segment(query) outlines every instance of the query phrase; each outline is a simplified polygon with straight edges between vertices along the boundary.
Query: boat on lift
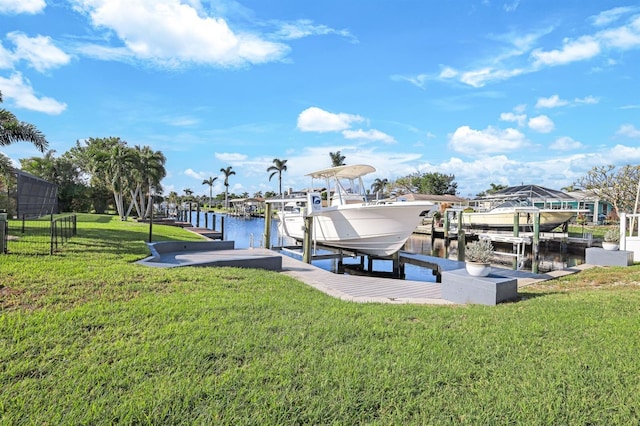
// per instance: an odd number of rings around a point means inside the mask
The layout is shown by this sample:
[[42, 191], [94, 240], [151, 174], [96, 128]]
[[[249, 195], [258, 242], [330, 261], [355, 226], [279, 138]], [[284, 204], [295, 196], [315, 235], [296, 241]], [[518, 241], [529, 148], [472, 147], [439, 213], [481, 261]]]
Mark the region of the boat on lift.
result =
[[307, 215], [312, 215], [312, 241], [322, 245], [377, 257], [387, 257], [399, 251], [416, 228], [425, 214], [437, 207], [434, 203], [426, 201], [367, 201], [362, 176], [376, 172], [375, 168], [369, 165], [359, 164], [339, 166], [324, 169], [308, 174], [313, 179], [324, 179], [326, 183], [323, 195], [315, 193], [316, 207], [306, 204], [302, 208], [284, 209], [278, 212], [279, 220], [279, 229], [282, 234], [299, 241], [304, 239], [304, 220]]
[[571, 209], [546, 209], [533, 206], [525, 200], [509, 200], [492, 209], [485, 212], [466, 212], [462, 214], [462, 221], [463, 227], [486, 230], [511, 231], [514, 229], [514, 217], [518, 215], [519, 231], [533, 231], [534, 221], [534, 215], [539, 213], [539, 228], [540, 232], [550, 232], [557, 228], [566, 224], [583, 210]]

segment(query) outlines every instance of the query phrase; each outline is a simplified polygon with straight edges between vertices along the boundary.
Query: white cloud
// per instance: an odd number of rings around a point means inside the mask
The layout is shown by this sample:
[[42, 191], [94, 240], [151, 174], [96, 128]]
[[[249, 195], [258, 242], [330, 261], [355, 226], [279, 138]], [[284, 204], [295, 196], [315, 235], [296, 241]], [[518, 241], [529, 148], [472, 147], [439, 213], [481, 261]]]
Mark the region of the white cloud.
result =
[[329, 132], [347, 130], [353, 122], [360, 122], [364, 120], [361, 116], [342, 113], [335, 114], [316, 107], [310, 107], [300, 113], [298, 117], [297, 126], [299, 130], [307, 132]]
[[449, 145], [454, 151], [472, 155], [476, 154], [495, 153], [512, 151], [523, 148], [527, 143], [525, 136], [521, 132], [516, 129], [510, 128], [503, 130], [489, 126], [486, 130], [476, 130], [472, 129], [468, 126], [461, 126], [450, 136]]
[[562, 106], [568, 105], [568, 101], [560, 99], [559, 95], [555, 94], [548, 98], [539, 98], [536, 104], [536, 108], [554, 108]]
[[616, 133], [617, 136], [625, 137], [633, 139], [640, 139], [640, 130], [635, 128], [635, 126], [630, 124], [623, 124]]
[[583, 148], [583, 144], [578, 141], [573, 140], [571, 137], [560, 137], [553, 142], [550, 146], [550, 149], [554, 150], [563, 151], [575, 150], [578, 149]]
[[441, 71], [439, 75], [442, 78], [446, 79], [450, 78], [454, 78], [460, 74], [454, 69], [450, 67], [444, 67]]
[[8, 79], [0, 76], [0, 91], [5, 99], [5, 101], [9, 99], [13, 100], [14, 104], [19, 107], [30, 110], [42, 112], [47, 114], [56, 115], [61, 113], [66, 109], [67, 105], [48, 97], [42, 97], [38, 98], [34, 93], [33, 89], [28, 81], [25, 81], [20, 73], [14, 73]]
[[604, 26], [610, 24], [625, 15], [639, 10], [639, 7], [617, 7], [602, 12], [590, 18], [594, 26]]
[[578, 104], [595, 104], [599, 103], [599, 99], [595, 97], [591, 96], [587, 96], [583, 98], [578, 98], [574, 99], [574, 102]]
[[406, 81], [422, 89], [426, 84], [428, 77], [426, 74], [422, 74], [415, 76], [411, 76], [393, 75], [389, 78], [394, 81]]
[[515, 12], [519, 5], [520, 1], [521, 0], [513, 0], [509, 3], [505, 3], [503, 6], [503, 9], [507, 12]]
[[630, 25], [603, 31], [598, 35], [604, 46], [623, 49], [628, 49], [640, 46], [640, 17], [636, 17]]
[[526, 114], [516, 114], [512, 112], [509, 112], [505, 113], [501, 113], [500, 118], [501, 121], [513, 122], [517, 122], [519, 126], [524, 126], [527, 116]]
[[520, 114], [524, 113], [526, 109], [526, 104], [522, 104], [518, 105], [513, 109], [515, 113]]
[[590, 36], [583, 36], [576, 40], [564, 39], [562, 48], [544, 52], [541, 48], [534, 50], [531, 55], [534, 60], [534, 64], [538, 66], [544, 65], [549, 66], [553, 66], [593, 58], [601, 52], [600, 45], [597, 40]]
[[222, 67], [234, 67], [280, 60], [288, 54], [290, 48], [283, 44], [270, 41], [250, 33], [234, 32], [224, 19], [203, 15], [201, 10], [192, 5], [176, 0], [149, 0], [133, 2], [126, 0], [73, 0], [74, 10], [89, 16], [93, 25], [97, 28], [104, 29], [115, 34], [134, 57], [170, 67], [187, 65], [192, 63], [205, 64]]
[[503, 68], [494, 68], [489, 67], [461, 73], [460, 81], [474, 87], [482, 87], [489, 82], [506, 80], [524, 73], [526, 70], [519, 68], [511, 69], [511, 70]]
[[184, 174], [187, 176], [194, 178], [198, 180], [202, 180], [205, 179], [204, 174], [197, 172], [196, 172], [190, 168], [186, 170], [185, 169]]
[[574, 104], [596, 104], [600, 101], [598, 98], [591, 96], [586, 96], [583, 98], [575, 98], [572, 102], [561, 98], [556, 94], [548, 98], [539, 98], [536, 104], [536, 108], [555, 108], [569, 105]]
[[0, 43], [0, 69], [11, 69], [13, 66], [14, 61], [12, 57], [12, 54], [2, 46], [2, 43]]
[[215, 158], [221, 161], [234, 163], [232, 162], [241, 162], [246, 160], [247, 159], [247, 155], [238, 153], [220, 153], [216, 152], [215, 154]]
[[622, 165], [629, 164], [634, 164], [640, 163], [640, 147], [631, 147], [623, 145], [616, 145], [607, 152], [605, 154], [607, 161], [604, 165], [609, 163]]
[[528, 124], [529, 128], [539, 133], [548, 133], [552, 131], [555, 126], [553, 122], [550, 118], [545, 115], [541, 115], [539, 116], [530, 118]]
[[7, 14], [19, 14], [23, 13], [34, 14], [41, 12], [46, 6], [45, 0], [0, 0], [0, 13]]
[[558, 155], [550, 159], [538, 161], [517, 160], [504, 155], [489, 156], [467, 161], [453, 157], [438, 164], [428, 164], [420, 165], [420, 169], [428, 169], [447, 174], [454, 174], [461, 196], [474, 195], [488, 188], [491, 182], [510, 186], [530, 183], [545, 186], [549, 188], [558, 189], [571, 184], [584, 175], [595, 165], [606, 164], [622, 165], [640, 161], [640, 148], [634, 148], [626, 146], [617, 146], [601, 152], [585, 154], [570, 154], [564, 157]]
[[311, 20], [305, 19], [301, 19], [292, 23], [283, 23], [276, 34], [279, 38], [288, 40], [299, 39], [305, 37], [316, 35], [327, 35], [334, 34], [350, 38], [355, 41], [355, 38], [346, 30], [337, 30], [324, 25], [315, 25]]
[[[572, 62], [588, 60], [613, 50], [626, 50], [640, 47], [640, 15], [635, 15], [626, 23], [617, 27], [606, 28], [592, 34], [587, 34], [574, 38], [564, 38], [560, 47], [550, 48], [536, 47], [542, 37], [554, 31], [554, 27], [547, 27], [533, 33], [522, 35], [515, 33], [487, 36], [502, 43], [494, 48], [498, 53], [491, 57], [483, 58], [477, 61], [478, 65], [473, 65], [465, 71], [456, 70], [448, 66], [443, 66], [439, 76], [433, 79], [446, 80], [455, 79], [470, 86], [478, 88], [490, 83], [509, 79], [520, 75], [539, 71], [543, 68], [567, 64]], [[625, 15], [640, 11], [640, 7], [627, 7], [613, 9], [593, 18], [594, 23], [601, 27], [612, 23]], [[612, 66], [618, 63], [614, 59], [606, 57], [602, 60]], [[524, 62], [525, 54], [529, 56], [527, 63]]]
[[378, 141], [386, 143], [396, 143], [397, 141], [391, 136], [387, 134], [380, 131], [374, 129], [365, 131], [365, 130], [360, 129], [358, 130], [344, 130], [342, 133], [345, 139], [358, 139], [374, 141]]
[[38, 71], [42, 72], [68, 64], [72, 60], [70, 56], [54, 45], [50, 37], [41, 36], [31, 37], [19, 32], [12, 32], [7, 34], [7, 38], [15, 44], [16, 48], [12, 56], [15, 61], [23, 60]]

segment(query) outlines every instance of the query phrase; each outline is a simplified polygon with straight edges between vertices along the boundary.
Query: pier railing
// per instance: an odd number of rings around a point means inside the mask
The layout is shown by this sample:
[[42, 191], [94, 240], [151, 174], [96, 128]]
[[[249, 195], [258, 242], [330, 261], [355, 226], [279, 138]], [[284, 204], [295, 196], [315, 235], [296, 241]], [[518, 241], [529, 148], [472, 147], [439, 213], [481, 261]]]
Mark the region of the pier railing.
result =
[[640, 214], [631, 214], [621, 213], [620, 218], [620, 250], [634, 251], [633, 262], [640, 262]]

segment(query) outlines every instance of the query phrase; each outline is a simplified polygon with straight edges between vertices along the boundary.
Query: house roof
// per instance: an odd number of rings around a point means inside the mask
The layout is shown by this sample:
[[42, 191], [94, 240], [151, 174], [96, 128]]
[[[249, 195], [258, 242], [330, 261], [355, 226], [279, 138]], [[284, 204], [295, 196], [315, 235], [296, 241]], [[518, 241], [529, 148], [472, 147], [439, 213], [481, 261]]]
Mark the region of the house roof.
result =
[[576, 199], [570, 195], [564, 192], [536, 185], [523, 185], [519, 186], [512, 186], [485, 196], [476, 198], [476, 200], [491, 200], [514, 199], [524, 199], [555, 200], [576, 201]]

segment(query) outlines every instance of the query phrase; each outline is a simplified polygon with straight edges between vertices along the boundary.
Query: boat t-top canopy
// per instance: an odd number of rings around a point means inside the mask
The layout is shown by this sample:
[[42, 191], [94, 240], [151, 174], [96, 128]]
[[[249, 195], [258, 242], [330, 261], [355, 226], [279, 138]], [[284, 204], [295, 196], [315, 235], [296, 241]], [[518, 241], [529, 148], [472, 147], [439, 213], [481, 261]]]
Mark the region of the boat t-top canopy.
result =
[[307, 176], [310, 176], [315, 179], [323, 178], [350, 179], [356, 179], [367, 174], [375, 172], [375, 168], [369, 165], [359, 164], [355, 165], [348, 165], [332, 167], [307, 174]]

